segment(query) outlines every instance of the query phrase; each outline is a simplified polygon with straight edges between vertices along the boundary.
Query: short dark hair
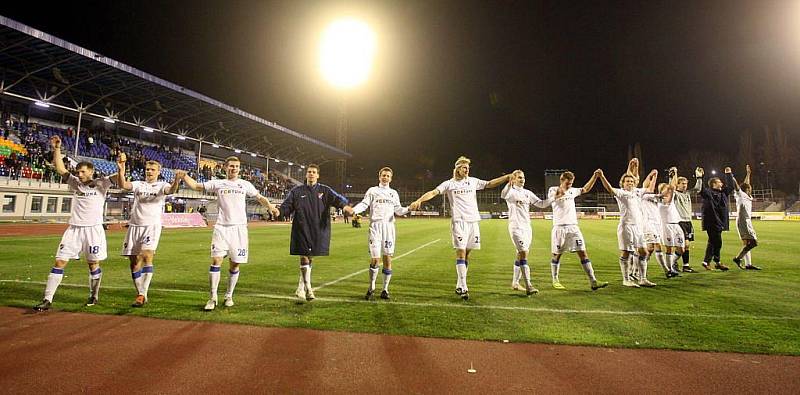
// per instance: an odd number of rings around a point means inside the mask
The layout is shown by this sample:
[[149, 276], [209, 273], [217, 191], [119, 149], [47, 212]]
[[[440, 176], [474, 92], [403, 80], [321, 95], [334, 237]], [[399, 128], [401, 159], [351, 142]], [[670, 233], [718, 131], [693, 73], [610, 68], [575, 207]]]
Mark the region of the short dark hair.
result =
[[384, 167], [379, 170], [378, 175], [379, 175], [385, 171], [387, 171], [393, 174], [393, 170], [389, 167]]
[[317, 169], [318, 174], [320, 170], [320, 169], [319, 165], [312, 163], [307, 165], [307, 169], [313, 168]]
[[83, 167], [85, 167], [90, 170], [94, 170], [94, 166], [91, 162], [85, 161], [81, 161], [83, 162], [80, 162], [76, 165], [75, 169], [78, 170]]

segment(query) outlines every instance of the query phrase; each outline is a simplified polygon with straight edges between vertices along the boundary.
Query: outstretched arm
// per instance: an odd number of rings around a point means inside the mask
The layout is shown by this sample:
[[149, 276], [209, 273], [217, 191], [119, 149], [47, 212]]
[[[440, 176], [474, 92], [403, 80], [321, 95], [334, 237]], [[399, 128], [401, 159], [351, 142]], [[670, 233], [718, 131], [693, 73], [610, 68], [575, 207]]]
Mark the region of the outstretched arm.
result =
[[259, 193], [259, 194], [255, 196], [255, 198], [262, 206], [267, 208], [273, 217], [277, 218], [280, 214], [280, 212], [277, 207], [270, 202], [268, 198], [264, 196]]
[[200, 191], [200, 192], [204, 191], [204, 187], [202, 183], [199, 183], [187, 174], [183, 177], [184, 184], [185, 183], [186, 184], [188, 188], [196, 191]]
[[588, 193], [593, 188], [595, 183], [597, 180], [597, 172], [595, 172], [588, 181], [583, 187], [582, 189], [582, 193]]
[[434, 189], [427, 192], [420, 197], [409, 205], [409, 210], [418, 210], [422, 203], [423, 203], [439, 195], [440, 193], [438, 189]]
[[695, 171], [696, 182], [694, 187], [692, 189], [693, 192], [698, 193], [702, 191], [703, 185], [703, 180], [704, 172], [703, 168], [699, 167], [697, 167]]
[[501, 176], [491, 180], [487, 182], [486, 188], [494, 188], [504, 183], [509, 182], [511, 178], [511, 174], [508, 174]]
[[61, 151], [61, 146], [62, 142], [59, 136], [52, 136], [50, 140], [53, 153], [53, 162], [55, 169], [58, 174], [62, 176], [66, 176], [69, 172], [64, 165], [62, 156]]

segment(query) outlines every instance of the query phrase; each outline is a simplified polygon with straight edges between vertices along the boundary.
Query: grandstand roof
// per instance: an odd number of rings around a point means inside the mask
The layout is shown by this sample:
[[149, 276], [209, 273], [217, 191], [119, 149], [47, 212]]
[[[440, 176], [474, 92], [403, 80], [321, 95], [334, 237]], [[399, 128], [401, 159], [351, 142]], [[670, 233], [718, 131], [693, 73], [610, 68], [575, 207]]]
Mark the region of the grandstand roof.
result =
[[298, 163], [319, 162], [350, 157], [349, 153], [273, 122], [264, 119], [99, 54], [60, 39], [0, 15], [0, 91], [4, 96], [40, 102], [59, 109], [77, 112], [81, 110], [87, 115], [111, 120], [132, 128], [150, 128], [158, 132], [216, 144], [250, 153], [294, 161]]

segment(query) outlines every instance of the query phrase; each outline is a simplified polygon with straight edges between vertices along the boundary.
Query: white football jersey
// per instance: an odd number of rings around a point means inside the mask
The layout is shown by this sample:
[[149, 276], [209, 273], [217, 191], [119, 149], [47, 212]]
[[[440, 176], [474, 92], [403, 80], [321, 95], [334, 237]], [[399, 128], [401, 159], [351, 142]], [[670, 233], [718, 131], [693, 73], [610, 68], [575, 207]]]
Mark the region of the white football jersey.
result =
[[582, 194], [582, 188], [571, 188], [566, 191], [564, 195], [558, 198], [555, 197], [559, 187], [555, 186], [549, 189], [548, 194], [548, 200], [552, 200], [551, 204], [553, 211], [553, 225], [577, 225], [578, 223], [574, 199]]
[[657, 225], [656, 229], [659, 229], [661, 226], [661, 218], [659, 210], [659, 203], [660, 199], [657, 195], [653, 194], [646, 194], [642, 200], [642, 211], [645, 221], [653, 225]]
[[103, 222], [103, 217], [106, 195], [112, 184], [108, 177], [103, 177], [93, 180], [87, 185], [80, 182], [79, 178], [74, 175], [70, 174], [67, 182], [69, 190], [73, 192], [73, 201], [71, 207], [71, 216], [69, 222], [70, 225], [79, 226], [88, 226], [101, 225]]
[[670, 203], [666, 204], [662, 202], [658, 204], [660, 216], [662, 224], [678, 224], [681, 220], [680, 216], [675, 205], [675, 201], [673, 198]]
[[740, 218], [751, 219], [753, 198], [740, 189], [741, 190], [734, 191], [734, 196], [735, 198], [738, 216]]
[[395, 222], [395, 215], [401, 216], [407, 214], [409, 210], [401, 206], [398, 193], [393, 189], [388, 186], [379, 185], [369, 188], [365, 194], [363, 200], [353, 207], [354, 212], [358, 214], [370, 208], [370, 222]]
[[435, 188], [442, 194], [445, 194], [452, 207], [452, 220], [457, 221], [476, 222], [481, 220], [478, 209], [476, 195], [476, 191], [484, 189], [488, 183], [488, 181], [478, 179], [474, 177], [467, 177], [460, 180], [451, 179], [443, 182]]
[[520, 187], [507, 184], [501, 192], [501, 197], [506, 200], [509, 216], [509, 227], [516, 228], [530, 228], [530, 215], [529, 213], [531, 204], [541, 208], [547, 207], [552, 202], [549, 200], [542, 200], [531, 191]]
[[218, 213], [216, 225], [240, 225], [247, 224], [246, 201], [246, 197], [254, 197], [259, 195], [258, 190], [248, 181], [236, 178], [236, 180], [220, 179], [211, 180], [202, 184], [206, 192], [216, 194], [218, 201]]
[[630, 225], [642, 225], [642, 197], [646, 190], [642, 188], [636, 188], [630, 191], [617, 188], [612, 188], [614, 195], [619, 207], [620, 213], [620, 223]]
[[161, 216], [165, 202], [165, 198], [171, 187], [169, 183], [162, 181], [157, 181], [152, 184], [144, 181], [132, 181], [132, 191], [134, 195], [134, 202], [129, 223], [133, 225], [155, 225], [161, 223]]

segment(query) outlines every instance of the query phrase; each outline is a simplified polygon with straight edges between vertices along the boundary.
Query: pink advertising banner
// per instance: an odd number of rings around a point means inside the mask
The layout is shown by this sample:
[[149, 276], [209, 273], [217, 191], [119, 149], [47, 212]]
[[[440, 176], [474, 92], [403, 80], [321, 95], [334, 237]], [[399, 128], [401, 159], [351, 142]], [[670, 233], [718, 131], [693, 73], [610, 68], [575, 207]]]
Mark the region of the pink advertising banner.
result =
[[207, 226], [205, 221], [200, 213], [162, 213], [162, 224], [164, 228], [194, 227], [205, 227]]

